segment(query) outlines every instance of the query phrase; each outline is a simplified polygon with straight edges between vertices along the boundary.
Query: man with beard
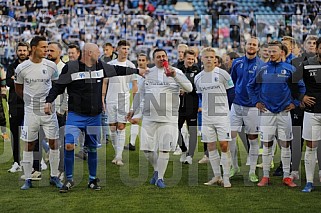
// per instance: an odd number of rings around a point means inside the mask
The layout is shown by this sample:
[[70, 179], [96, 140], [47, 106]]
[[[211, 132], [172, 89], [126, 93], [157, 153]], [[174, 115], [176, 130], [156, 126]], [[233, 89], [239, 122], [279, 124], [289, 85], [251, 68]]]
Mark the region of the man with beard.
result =
[[237, 133], [242, 131], [243, 124], [245, 128], [245, 132], [248, 136], [250, 146], [249, 151], [250, 166], [249, 175], [249, 180], [252, 182], [258, 182], [258, 178], [255, 173], [258, 156], [259, 147], [258, 142], [258, 110], [252, 102], [250, 97], [247, 91], [247, 85], [251, 78], [255, 77], [256, 70], [260, 69], [264, 63], [257, 55], [259, 48], [259, 41], [257, 37], [252, 37], [247, 40], [245, 48], [246, 50], [246, 55], [242, 57], [235, 60], [232, 65], [231, 70], [231, 76], [235, 86], [235, 97], [233, 103], [231, 107], [231, 128], [232, 140], [230, 143], [230, 147], [232, 158], [232, 167], [230, 176], [233, 176], [240, 171], [238, 164], [236, 143]]
[[[60, 152], [60, 160], [58, 168], [59, 172], [58, 176], [62, 182], [63, 181], [64, 173], [63, 175], [64, 169], [64, 161], [63, 163], [64, 155], [63, 157], [64, 149], [64, 145], [63, 147], [64, 141], [64, 127], [66, 123], [66, 117], [68, 105], [67, 101], [68, 97], [66, 90], [65, 92], [57, 97], [55, 101], [55, 105], [58, 123], [60, 130], [60, 137], [59, 135], [60, 142], [59, 146]], [[60, 75], [62, 70], [65, 65], [60, 58], [62, 51], [62, 47], [60, 43], [56, 42], [50, 42], [48, 45], [48, 54], [47, 59], [54, 62], [57, 66], [59, 75]]]
[[[297, 84], [293, 84], [292, 79], [295, 68], [282, 60], [286, 53], [286, 46], [278, 41], [269, 42], [269, 47], [270, 61], [255, 73], [255, 77], [250, 79], [247, 87], [249, 96], [253, 104], [257, 107], [260, 112], [260, 116], [259, 116], [261, 140], [263, 143], [263, 153], [262, 157], [263, 161], [263, 177], [257, 185], [260, 187], [267, 186], [270, 181], [269, 174], [272, 157], [272, 149], [274, 137], [275, 139], [276, 137], [281, 148], [281, 157], [283, 168], [283, 184], [284, 184], [290, 187], [296, 187], [296, 183], [293, 183], [293, 179], [290, 175], [291, 154], [290, 145], [293, 138], [292, 129], [292, 123], [290, 113], [290, 111], [301, 103], [292, 97], [301, 100], [305, 92], [305, 88], [303, 82], [301, 81]], [[291, 90], [296, 86], [298, 86], [297, 93]]]
[[22, 171], [20, 164], [20, 153], [19, 146], [20, 148], [19, 133], [19, 128], [22, 123], [24, 115], [24, 103], [22, 99], [16, 94], [14, 84], [14, 72], [17, 66], [24, 61], [28, 59], [30, 47], [28, 43], [24, 42], [20, 42], [17, 44], [16, 51], [17, 58], [13, 63], [8, 66], [6, 76], [6, 83], [9, 88], [9, 98], [8, 102], [9, 106], [9, 115], [10, 129], [13, 139], [12, 144], [13, 158], [14, 162], [12, 166], [8, 171], [9, 172], [14, 173], [18, 171]]

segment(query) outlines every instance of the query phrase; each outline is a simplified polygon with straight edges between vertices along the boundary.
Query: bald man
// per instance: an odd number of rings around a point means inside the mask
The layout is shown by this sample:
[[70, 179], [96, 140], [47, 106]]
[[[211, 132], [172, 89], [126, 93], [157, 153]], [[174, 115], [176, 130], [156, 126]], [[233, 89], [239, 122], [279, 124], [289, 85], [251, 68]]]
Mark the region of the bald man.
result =
[[84, 145], [88, 151], [88, 159], [89, 179], [88, 188], [95, 190], [100, 190], [101, 188], [98, 184], [99, 180], [96, 176], [98, 159], [97, 156], [97, 148], [100, 144], [100, 128], [93, 128], [101, 125], [101, 116], [103, 105], [101, 98], [102, 94], [102, 86], [103, 78], [123, 75], [138, 74], [143, 75], [144, 70], [139, 70], [126, 67], [109, 65], [101, 61], [98, 61], [100, 54], [97, 44], [86, 43], [82, 50], [82, 56], [80, 60], [70, 61], [65, 65], [59, 78], [50, 91], [46, 99], [45, 109], [45, 113], [49, 114], [53, 113], [51, 103], [55, 100], [58, 95], [63, 93], [67, 87], [68, 97], [68, 115], [66, 123], [68, 127], [65, 131], [65, 156], [64, 154], [66, 179], [64, 184], [60, 189], [60, 193], [66, 193], [74, 184], [73, 177], [74, 155], [74, 149], [81, 131], [85, 133], [85, 141]]

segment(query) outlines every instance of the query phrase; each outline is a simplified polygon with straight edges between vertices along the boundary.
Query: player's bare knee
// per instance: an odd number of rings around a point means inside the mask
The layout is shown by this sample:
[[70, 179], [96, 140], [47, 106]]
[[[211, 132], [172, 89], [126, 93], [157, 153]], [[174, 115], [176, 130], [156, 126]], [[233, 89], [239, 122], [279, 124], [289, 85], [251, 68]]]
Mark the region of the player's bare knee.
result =
[[221, 145], [221, 151], [223, 152], [227, 152], [228, 150], [228, 144], [224, 144], [226, 143], [222, 144]]
[[25, 146], [25, 150], [29, 152], [32, 151], [34, 151], [35, 143], [37, 142], [26, 142]]
[[140, 119], [135, 118], [131, 120], [131, 124], [138, 125], [140, 121]]
[[112, 125], [112, 123], [109, 127], [110, 131], [112, 132], [116, 132], [117, 128], [117, 126], [116, 125]]
[[65, 148], [67, 151], [70, 151], [74, 150], [75, 146], [74, 144], [67, 144], [66, 143]]
[[250, 140], [254, 140], [258, 138], [258, 135], [250, 134], [248, 136], [249, 141]]
[[272, 147], [273, 146], [273, 142], [263, 142], [263, 145], [266, 147]]
[[233, 139], [236, 138], [238, 133], [236, 131], [232, 131], [231, 134], [231, 136]]
[[58, 149], [58, 145], [57, 140], [53, 139], [49, 139], [49, 145], [50, 149], [54, 150]]
[[207, 143], [208, 150], [210, 151], [214, 151], [216, 146], [216, 143], [214, 142], [212, 143]]
[[118, 124], [117, 129], [120, 130], [124, 130], [126, 126], [125, 124]]

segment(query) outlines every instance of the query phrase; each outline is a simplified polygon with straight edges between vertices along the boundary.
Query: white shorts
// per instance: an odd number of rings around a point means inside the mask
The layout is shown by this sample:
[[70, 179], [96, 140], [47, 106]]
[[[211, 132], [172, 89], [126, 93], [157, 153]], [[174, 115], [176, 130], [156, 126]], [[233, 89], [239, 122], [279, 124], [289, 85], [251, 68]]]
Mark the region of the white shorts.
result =
[[287, 112], [283, 111], [279, 113], [273, 113], [267, 110], [266, 112], [261, 112], [260, 115], [260, 133], [261, 141], [265, 142], [269, 142], [273, 141], [276, 136], [278, 140], [284, 141], [290, 141], [293, 139], [292, 126], [292, 122], [290, 112]]
[[314, 113], [304, 112], [303, 127], [303, 131], [302, 138], [309, 141], [316, 141], [321, 140], [321, 113]]
[[202, 134], [202, 138], [201, 141], [205, 143], [207, 143], [219, 141], [231, 141], [231, 130], [229, 120], [228, 122], [228, 118], [226, 122], [221, 122], [217, 124], [203, 124], [201, 130]]
[[40, 128], [41, 127], [42, 127], [45, 134], [46, 138], [51, 139], [58, 139], [59, 137], [59, 128], [56, 113], [54, 113], [51, 115], [45, 115], [41, 116], [34, 113], [26, 113], [24, 116], [24, 124], [21, 129], [21, 138], [23, 141], [30, 142], [37, 141]]
[[244, 126], [244, 129], [245, 133], [250, 134], [258, 134], [259, 132], [259, 110], [255, 107], [249, 107], [238, 105], [233, 103], [231, 107], [230, 121], [231, 123], [231, 131], [240, 132], [242, 131], [242, 126]]
[[149, 121], [145, 121], [144, 118], [142, 122], [141, 133], [140, 150], [147, 151], [157, 151], [157, 149], [160, 151], [174, 151], [176, 147], [178, 139], [178, 132], [179, 132], [177, 123], [168, 123]]
[[106, 107], [106, 108], [108, 119], [108, 121], [106, 121], [110, 124], [115, 123], [127, 123], [127, 119], [126, 118], [127, 114], [129, 111], [129, 104], [127, 103], [119, 107], [118, 108], [118, 104], [108, 104], [107, 102]]

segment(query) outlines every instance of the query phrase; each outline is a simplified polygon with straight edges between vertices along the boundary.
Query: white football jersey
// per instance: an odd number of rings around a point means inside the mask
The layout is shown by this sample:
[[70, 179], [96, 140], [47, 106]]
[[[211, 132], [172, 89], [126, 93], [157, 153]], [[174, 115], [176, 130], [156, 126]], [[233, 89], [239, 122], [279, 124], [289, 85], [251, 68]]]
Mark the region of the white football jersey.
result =
[[182, 72], [181, 70], [174, 68], [176, 71], [176, 80], [172, 77], [167, 77], [164, 72], [164, 68], [158, 68], [155, 66], [149, 70], [149, 71], [145, 76], [145, 78], [139, 89], [140, 95], [143, 95], [144, 104], [143, 109], [143, 119], [150, 121], [159, 122], [178, 123], [178, 112], [180, 99], [179, 98], [180, 89], [183, 85], [190, 93], [192, 90], [192, 85], [190, 82]]
[[57, 65], [53, 62], [46, 59], [43, 59], [41, 63], [33, 63], [30, 59], [25, 61], [18, 65], [15, 71], [15, 83], [19, 84], [23, 84], [23, 98], [25, 105], [25, 112], [32, 112], [39, 115], [44, 115], [44, 110], [45, 100], [52, 86], [52, 81], [58, 79], [59, 75]]
[[229, 113], [229, 108], [227, 94], [226, 90], [234, 87], [233, 81], [230, 76], [225, 70], [215, 67], [212, 71], [208, 72], [202, 71], [195, 77], [194, 82], [196, 87], [197, 93], [202, 93], [202, 122], [205, 124], [216, 124], [222, 119], [228, 119]]
[[[132, 75], [122, 76], [118, 76], [112, 77], [108, 79], [108, 86], [106, 98], [106, 104], [120, 104], [125, 105], [129, 104], [130, 96], [130, 83], [135, 80], [137, 80], [137, 78], [136, 73]], [[108, 64], [113, 65], [123, 66], [125, 67], [136, 68], [134, 64], [131, 61], [127, 60], [124, 62], [120, 62], [116, 59], [109, 62], [108, 63]]]

